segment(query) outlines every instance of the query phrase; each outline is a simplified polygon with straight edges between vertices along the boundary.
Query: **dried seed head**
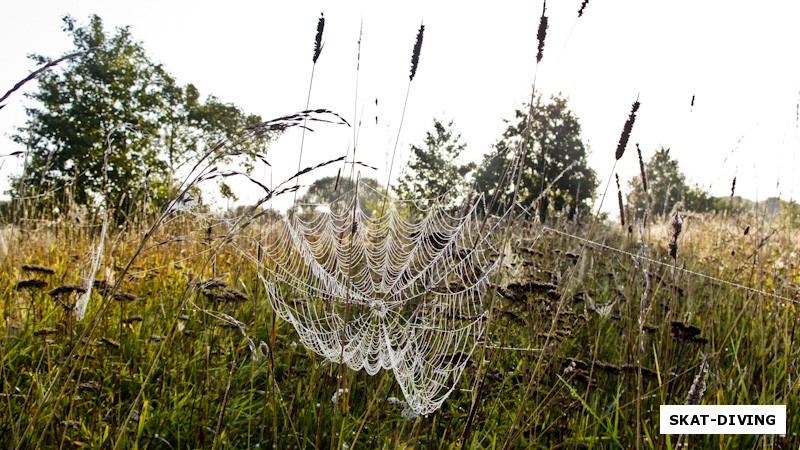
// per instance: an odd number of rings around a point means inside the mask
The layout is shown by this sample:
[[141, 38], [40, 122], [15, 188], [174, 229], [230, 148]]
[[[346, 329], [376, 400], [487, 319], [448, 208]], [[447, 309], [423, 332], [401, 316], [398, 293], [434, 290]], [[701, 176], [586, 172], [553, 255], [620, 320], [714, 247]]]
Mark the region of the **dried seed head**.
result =
[[583, 0], [579, 10], [578, 13], [578, 17], [582, 17], [583, 14], [585, 9], [589, 2], [589, 0]]
[[704, 353], [701, 357], [701, 367], [692, 384], [685, 400], [685, 405], [695, 405], [699, 403], [703, 396], [706, 388], [706, 381], [705, 381], [708, 370], [707, 358]]
[[416, 41], [414, 47], [412, 56], [410, 76], [410, 80], [414, 79], [417, 70], [423, 39], [425, 26], [421, 25], [417, 35]]
[[114, 299], [118, 301], [134, 301], [138, 299], [139, 298], [135, 295], [130, 293], [124, 292], [120, 292], [122, 293], [115, 293], [113, 296]]
[[682, 230], [683, 221], [683, 217], [680, 213], [680, 203], [674, 209], [670, 222], [672, 234], [668, 243], [669, 253], [670, 257], [675, 260], [677, 256], [677, 240]]
[[735, 197], [734, 196], [736, 184], [736, 177], [735, 175], [732, 181], [731, 192], [731, 198]]
[[538, 45], [537, 62], [538, 63], [540, 62], [543, 56], [544, 43], [548, 26], [548, 18], [545, 14], [546, 10], [546, 2], [543, 2], [543, 9], [537, 34]]
[[52, 328], [41, 328], [33, 333], [34, 336], [45, 336], [58, 333], [57, 332], [57, 330]]
[[312, 60], [315, 65], [321, 53], [323, 47], [322, 40], [325, 22], [324, 13], [322, 13], [318, 21], [316, 38], [315, 39], [315, 44], [313, 58]]
[[21, 267], [23, 271], [33, 272], [52, 275], [56, 270], [40, 265], [25, 264]]
[[16, 290], [31, 289], [42, 289], [47, 287], [47, 282], [43, 280], [37, 279], [29, 279], [27, 280], [23, 280], [19, 281], [16, 285]]
[[618, 161], [623, 155], [632, 130], [632, 128], [636, 119], [636, 114], [640, 106], [640, 102], [637, 99], [632, 106], [631, 112], [624, 126], [622, 134], [619, 141], [615, 156]]
[[674, 238], [677, 239], [682, 230], [683, 220], [684, 220], [680, 212], [680, 208], [676, 208], [672, 215], [671, 220], [672, 233]]
[[620, 186], [619, 178], [618, 174], [615, 174], [616, 179], [616, 183], [618, 190], [618, 198], [619, 210], [621, 225], [623, 228], [625, 225], [625, 221], [624, 206], [623, 199]]
[[101, 340], [104, 344], [110, 347], [116, 348], [116, 349], [120, 348], [120, 343], [117, 341], [113, 339], [106, 337], [102, 337]]
[[59, 296], [63, 294], [69, 294], [73, 292], [81, 293], [85, 293], [87, 289], [82, 286], [68, 284], [66, 285], [62, 285], [55, 288], [48, 292], [49, 296], [55, 297]]
[[640, 170], [640, 174], [645, 194], [646, 196], [648, 192], [647, 181], [646, 173], [641, 151], [638, 142], [636, 145], [638, 155]]

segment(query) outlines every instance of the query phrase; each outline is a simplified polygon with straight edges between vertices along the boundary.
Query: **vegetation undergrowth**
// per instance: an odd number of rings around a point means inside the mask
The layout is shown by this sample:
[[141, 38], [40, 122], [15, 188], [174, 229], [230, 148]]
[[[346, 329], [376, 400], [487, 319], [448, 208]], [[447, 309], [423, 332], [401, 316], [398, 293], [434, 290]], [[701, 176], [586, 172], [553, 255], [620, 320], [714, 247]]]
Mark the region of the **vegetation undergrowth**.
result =
[[[8, 225], [3, 231], [0, 287], [4, 297], [0, 370], [3, 382], [0, 433], [6, 447], [104, 446], [119, 433], [123, 447], [149, 448], [199, 446], [246, 448], [267, 445], [309, 447], [393, 448], [407, 446], [453, 448], [470, 406], [474, 363], [470, 363], [456, 390], [437, 413], [412, 419], [387, 398], [403, 396], [389, 375], [347, 374], [348, 404], [340, 425], [333, 429], [339, 368], [306, 350], [293, 328], [272, 315], [251, 264], [235, 252], [221, 252], [207, 265], [208, 249], [225, 236], [226, 222], [192, 223], [190, 218], [170, 222], [153, 241], [163, 243], [145, 252], [123, 281], [96, 330], [80, 342], [86, 322], [74, 322], [70, 308], [78, 292], [79, 264], [91, 250], [96, 229], [70, 227], [23, 230]], [[688, 218], [677, 268], [671, 265], [661, 223], [650, 228], [649, 310], [645, 313], [645, 356], [642, 361], [643, 392], [636, 396], [639, 299], [642, 294], [641, 270], [630, 256], [610, 247], [636, 252], [640, 242], [623, 228], [603, 227], [590, 239], [609, 247], [589, 244], [584, 258], [578, 259], [574, 225], [565, 219], [553, 227], [514, 229], [514, 251], [508, 263], [512, 277], [501, 290], [489, 341], [495, 348], [469, 448], [499, 447], [518, 408], [522, 415], [519, 445], [538, 448], [629, 445], [634, 439], [637, 403], [641, 408], [643, 440], [651, 448], [674, 448], [676, 442], [658, 433], [658, 405], [684, 402], [705, 360], [708, 364], [704, 397], [716, 404], [788, 404], [788, 430], [797, 430], [797, 393], [796, 303], [785, 300], [795, 294], [800, 275], [786, 242], [796, 242], [796, 232], [773, 232], [767, 223], [752, 222], [747, 237], [741, 233], [742, 216], [700, 215]], [[98, 278], [87, 316], [100, 304], [102, 291], [137, 244], [140, 234], [128, 231], [111, 237], [103, 278]], [[796, 434], [785, 437], [731, 436], [692, 436], [688, 441], [696, 446], [725, 448], [796, 443]], [[547, 366], [523, 408], [517, 403], [540, 351], [547, 352]], [[548, 347], [543, 349], [556, 301], [565, 290], [569, 300]], [[75, 377], [53, 386], [55, 395], [42, 402], [57, 367], [80, 365]], [[140, 388], [145, 394], [126, 430], [119, 430]], [[188, 307], [179, 312], [180, 299], [191, 284], [196, 287]], [[564, 286], [565, 275], [577, 263], [576, 276]], [[246, 339], [269, 344], [252, 351]], [[144, 374], [154, 365], [155, 375], [143, 386]], [[759, 288], [750, 291], [720, 280]], [[174, 339], [166, 340], [171, 325], [176, 327]], [[260, 224], [248, 229], [250, 234], [268, 226]], [[245, 333], [226, 316], [244, 324]], [[33, 412], [42, 409], [32, 427]], [[156, 361], [158, 347], [167, 346]]]

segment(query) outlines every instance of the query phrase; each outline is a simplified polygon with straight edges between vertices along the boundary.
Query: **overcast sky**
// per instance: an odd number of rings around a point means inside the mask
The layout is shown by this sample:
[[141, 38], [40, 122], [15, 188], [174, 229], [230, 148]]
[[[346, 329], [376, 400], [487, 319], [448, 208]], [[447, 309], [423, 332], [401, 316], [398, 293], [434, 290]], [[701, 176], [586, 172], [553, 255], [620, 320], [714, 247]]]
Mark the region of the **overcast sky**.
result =
[[[421, 142], [434, 117], [452, 121], [468, 146], [467, 159], [479, 160], [499, 138], [507, 118], [528, 99], [535, 68], [536, 34], [542, 2], [349, 2], [139, 1], [135, 2], [27, 0], [4, 4], [0, 41], [0, 91], [4, 92], [36, 67], [25, 57], [32, 52], [57, 57], [72, 49], [69, 37], [61, 29], [61, 17], [68, 13], [84, 24], [92, 13], [102, 16], [107, 28], [128, 25], [154, 60], [160, 62], [183, 84], [193, 82], [204, 95], [212, 94], [268, 119], [305, 108], [317, 18], [325, 13], [324, 49], [318, 62], [311, 97], [311, 108], [328, 108], [362, 125], [358, 137], [358, 158], [381, 169], [362, 173], [385, 181], [407, 87], [411, 52], [420, 23], [427, 27], [418, 72], [412, 86], [398, 148], [405, 163], [409, 144]], [[591, 149], [589, 160], [604, 185], [612, 174], [614, 152], [632, 103], [638, 95], [641, 105], [626, 154], [616, 168], [624, 181], [639, 173], [634, 144], [639, 142], [647, 159], [660, 145], [669, 147], [688, 178], [717, 195], [729, 195], [732, 178], [737, 177], [737, 193], [758, 201], [775, 195], [787, 199], [800, 195], [798, 116], [800, 93], [800, 1], [590, 1], [582, 18], [576, 17], [581, 0], [548, 2], [549, 28], [542, 62], [538, 68], [537, 88], [546, 95], [562, 92], [582, 124], [582, 136]], [[319, 125], [305, 140], [304, 165], [343, 155], [354, 144], [352, 128]], [[275, 181], [297, 169], [300, 132], [289, 132], [269, 149]], [[0, 113], [0, 155], [20, 149], [7, 138], [14, 126], [23, 125], [25, 97], [15, 94]], [[20, 168], [17, 160], [6, 160], [0, 172], [0, 189], [7, 189], [6, 177]], [[363, 28], [359, 90], [355, 91], [357, 42], [361, 23]], [[614, 202], [606, 200], [604, 209], [613, 211]]]

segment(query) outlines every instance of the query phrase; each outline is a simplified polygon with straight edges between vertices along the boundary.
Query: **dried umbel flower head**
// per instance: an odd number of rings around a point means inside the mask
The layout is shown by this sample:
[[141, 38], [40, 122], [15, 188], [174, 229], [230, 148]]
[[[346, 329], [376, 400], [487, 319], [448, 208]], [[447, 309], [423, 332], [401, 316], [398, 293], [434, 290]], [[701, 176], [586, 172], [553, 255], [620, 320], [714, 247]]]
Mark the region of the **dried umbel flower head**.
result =
[[315, 39], [315, 44], [313, 58], [312, 60], [315, 65], [321, 53], [323, 47], [322, 40], [324, 29], [325, 22], [324, 13], [322, 13], [318, 21], [316, 38]]
[[412, 55], [410, 77], [410, 81], [413, 81], [417, 70], [423, 40], [425, 27], [422, 23], [418, 32]]
[[86, 288], [82, 286], [75, 285], [71, 284], [65, 284], [67, 285], [62, 285], [55, 288], [47, 293], [52, 297], [57, 297], [65, 294], [69, 294], [73, 292], [81, 293], [81, 294], [86, 292]]
[[632, 104], [631, 112], [624, 126], [622, 134], [619, 141], [615, 156], [617, 161], [621, 158], [626, 148], [630, 135], [633, 126], [636, 119], [636, 114], [640, 106], [638, 99]]
[[47, 287], [47, 282], [43, 280], [37, 279], [28, 279], [26, 280], [22, 280], [18, 282], [15, 287], [17, 290], [32, 289], [42, 289]]
[[50, 275], [55, 274], [55, 270], [44, 266], [38, 265], [29, 264], [25, 264], [21, 267], [23, 271], [32, 272]]
[[537, 62], [538, 63], [540, 62], [543, 56], [544, 43], [548, 26], [548, 18], [545, 14], [546, 10], [546, 2], [543, 2], [543, 9], [537, 34], [538, 45]]

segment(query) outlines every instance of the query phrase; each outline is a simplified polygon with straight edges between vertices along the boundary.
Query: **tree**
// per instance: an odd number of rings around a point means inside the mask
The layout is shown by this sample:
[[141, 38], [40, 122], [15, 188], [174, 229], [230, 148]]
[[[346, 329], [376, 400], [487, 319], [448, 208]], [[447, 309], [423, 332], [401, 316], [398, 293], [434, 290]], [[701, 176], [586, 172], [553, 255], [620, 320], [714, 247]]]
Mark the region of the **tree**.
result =
[[[134, 40], [128, 27], [116, 29], [113, 35], [105, 33], [101, 19], [94, 15], [86, 26], [78, 26], [72, 17], [64, 17], [64, 31], [71, 34], [76, 50], [85, 53], [62, 64], [62, 70], [41, 73], [37, 91], [28, 96], [38, 102], [37, 106], [26, 109], [28, 119], [25, 127], [19, 129], [13, 140], [30, 149], [24, 174], [11, 179], [12, 195], [16, 198], [45, 193], [44, 200], [54, 206], [65, 206], [72, 203], [94, 207], [104, 202], [107, 208], [113, 209], [117, 222], [123, 221], [126, 212], [143, 199], [166, 200], [177, 172], [196, 160], [220, 139], [235, 137], [242, 128], [262, 121], [257, 115], [246, 115], [236, 106], [222, 103], [213, 96], [202, 102], [198, 90], [192, 85], [180, 86], [161, 65], [150, 60], [140, 42]], [[247, 145], [265, 146], [269, 138], [265, 137]], [[40, 64], [48, 61], [44, 56], [36, 55], [31, 57]]]
[[475, 169], [475, 163], [460, 164], [456, 161], [467, 146], [460, 141], [460, 136], [453, 133], [451, 120], [446, 126], [440, 120], [435, 118], [433, 132], [427, 131], [423, 146], [411, 145], [411, 156], [408, 168], [395, 188], [395, 192], [401, 199], [416, 200], [424, 201], [438, 199], [446, 193], [452, 194], [443, 202], [446, 207], [456, 207], [458, 197], [467, 189], [466, 175]]
[[529, 134], [517, 200], [520, 205], [526, 208], [534, 208], [536, 200], [541, 199], [538, 210], [543, 220], [549, 211], [560, 212], [569, 207], [570, 217], [578, 210], [586, 207], [593, 196], [598, 183], [595, 172], [587, 164], [587, 148], [581, 140], [581, 128], [577, 117], [569, 110], [566, 98], [556, 94], [544, 103], [540, 96], [534, 106], [532, 125], [528, 127], [527, 107], [516, 111], [515, 122], [509, 125], [491, 153], [487, 154], [477, 173], [475, 185], [477, 191], [485, 194], [488, 200], [498, 193], [494, 212], [510, 207], [514, 193], [517, 173], [507, 175], [504, 181], [502, 175], [516, 157], [518, 148], [524, 141], [525, 132]]
[[[356, 182], [350, 179], [343, 177], [327, 176], [313, 182], [305, 194], [298, 200], [299, 216], [308, 218], [319, 210], [320, 205], [327, 205], [333, 212], [343, 213], [345, 208], [352, 205], [351, 201], [355, 192]], [[370, 178], [361, 178], [358, 193], [359, 206], [370, 218], [374, 211], [381, 209], [384, 198], [384, 189], [376, 179]]]
[[677, 161], [670, 157], [670, 148], [660, 147], [645, 164], [645, 173], [647, 178], [648, 194], [644, 192], [641, 176], [634, 177], [629, 183], [629, 192], [627, 196], [628, 207], [635, 217], [640, 218], [644, 216], [645, 211], [649, 211], [649, 215], [654, 219], [659, 215], [668, 214], [677, 203], [681, 202], [687, 210], [700, 212], [707, 211], [713, 207], [713, 200], [710, 195], [698, 186], [689, 186], [684, 175], [680, 169]]

